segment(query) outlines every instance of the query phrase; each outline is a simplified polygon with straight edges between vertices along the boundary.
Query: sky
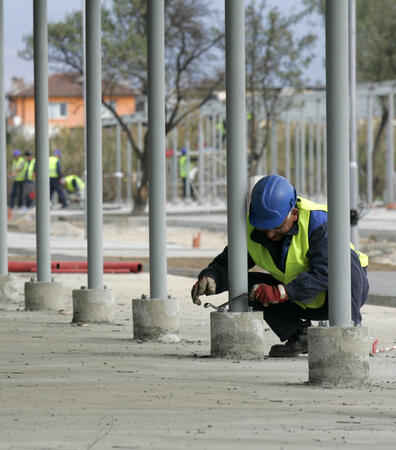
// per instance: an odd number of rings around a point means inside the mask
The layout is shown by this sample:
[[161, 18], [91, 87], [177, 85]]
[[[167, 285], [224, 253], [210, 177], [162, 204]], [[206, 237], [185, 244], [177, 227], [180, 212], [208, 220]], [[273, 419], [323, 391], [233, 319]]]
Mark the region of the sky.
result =
[[[5, 85], [6, 93], [11, 87], [11, 80], [13, 76], [22, 78], [27, 82], [33, 82], [33, 62], [24, 60], [18, 56], [18, 51], [24, 49], [23, 40], [24, 34], [32, 34], [33, 28], [33, 0], [3, 0], [4, 4], [5, 48]], [[313, 62], [304, 75], [308, 79], [311, 84], [319, 83], [324, 86], [325, 76], [325, 71], [323, 66], [324, 56], [324, 31], [322, 17], [316, 16], [305, 22], [296, 32], [302, 34], [309, 31], [314, 33], [318, 36], [317, 43], [314, 50], [316, 55]], [[50, 22], [62, 20], [66, 14], [82, 8], [83, 0], [47, 0], [47, 5], [48, 21]], [[301, 0], [266, 0], [269, 6], [277, 6], [285, 13], [291, 9], [297, 7], [301, 4]], [[213, 0], [218, 4], [219, 10], [224, 8], [224, 0]], [[109, 4], [111, 0], [102, 0], [102, 3]]]

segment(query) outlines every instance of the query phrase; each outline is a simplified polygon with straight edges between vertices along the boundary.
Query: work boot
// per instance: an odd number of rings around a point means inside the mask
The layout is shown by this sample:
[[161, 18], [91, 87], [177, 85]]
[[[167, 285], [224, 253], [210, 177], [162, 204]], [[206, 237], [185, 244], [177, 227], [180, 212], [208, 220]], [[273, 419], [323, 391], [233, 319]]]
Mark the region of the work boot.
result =
[[269, 354], [270, 357], [295, 357], [300, 354], [304, 354], [308, 353], [308, 345], [307, 326], [297, 332], [284, 344], [278, 344], [271, 347]]

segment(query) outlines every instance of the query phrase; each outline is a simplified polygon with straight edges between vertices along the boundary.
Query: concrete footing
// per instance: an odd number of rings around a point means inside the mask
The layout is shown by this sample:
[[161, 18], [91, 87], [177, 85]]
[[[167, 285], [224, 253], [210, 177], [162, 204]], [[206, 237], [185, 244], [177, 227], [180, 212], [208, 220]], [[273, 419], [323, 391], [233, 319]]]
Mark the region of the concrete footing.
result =
[[73, 290], [72, 294], [73, 304], [73, 317], [72, 322], [75, 323], [79, 322], [90, 323], [110, 323], [114, 322], [115, 314], [114, 304], [115, 305], [114, 295], [111, 290], [103, 289], [81, 289], [79, 290]]
[[317, 384], [344, 385], [356, 385], [367, 384], [369, 381], [369, 356], [368, 331], [366, 327], [309, 327], [308, 332], [309, 366], [309, 382]]
[[15, 277], [8, 275], [0, 276], [0, 303], [16, 303], [23, 297], [19, 296], [17, 279]]
[[28, 282], [25, 282], [24, 288], [25, 300], [25, 310], [30, 311], [39, 311], [43, 310], [58, 311], [60, 307], [60, 303], [64, 292], [61, 284], [53, 281], [49, 282], [37, 281], [32, 281]]
[[132, 299], [133, 329], [134, 339], [138, 340], [147, 341], [180, 342], [179, 334], [180, 326], [180, 307], [178, 299]]
[[211, 343], [211, 356], [214, 357], [246, 359], [260, 359], [264, 357], [264, 328], [263, 313], [259, 311], [245, 312], [216, 312], [210, 313]]

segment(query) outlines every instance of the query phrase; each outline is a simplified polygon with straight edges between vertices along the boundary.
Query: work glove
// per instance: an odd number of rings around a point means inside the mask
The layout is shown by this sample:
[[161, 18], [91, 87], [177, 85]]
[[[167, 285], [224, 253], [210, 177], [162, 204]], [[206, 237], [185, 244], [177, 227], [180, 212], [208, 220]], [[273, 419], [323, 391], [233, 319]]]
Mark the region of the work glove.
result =
[[262, 283], [261, 284], [257, 284], [252, 287], [249, 293], [249, 301], [257, 301], [265, 307], [266, 307], [270, 304], [277, 304], [285, 302], [288, 298], [288, 296], [284, 285], [280, 284], [273, 286]]
[[204, 276], [193, 285], [191, 292], [191, 296], [194, 304], [201, 305], [201, 301], [199, 297], [201, 295], [214, 295], [216, 292], [216, 283], [213, 278], [208, 276]]

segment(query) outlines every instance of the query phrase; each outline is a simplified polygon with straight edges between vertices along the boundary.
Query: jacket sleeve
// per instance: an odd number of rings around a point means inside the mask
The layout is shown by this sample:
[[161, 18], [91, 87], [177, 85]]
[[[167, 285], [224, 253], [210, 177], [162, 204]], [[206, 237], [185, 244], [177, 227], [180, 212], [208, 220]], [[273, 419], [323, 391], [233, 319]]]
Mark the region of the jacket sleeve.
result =
[[62, 179], [62, 173], [61, 164], [59, 160], [57, 162], [57, 173], [60, 179], [61, 177]]
[[309, 270], [300, 274], [291, 282], [286, 285], [286, 290], [291, 301], [299, 301], [306, 304], [310, 303], [320, 293], [328, 290], [328, 226], [326, 221], [318, 227], [310, 234], [309, 241], [309, 249], [306, 255], [309, 263]]
[[[228, 290], [228, 246], [226, 246], [221, 254], [215, 257], [208, 267], [201, 271], [198, 277], [200, 279], [204, 276], [211, 276], [216, 282], [216, 294], [218, 294], [227, 290]], [[248, 270], [255, 265], [254, 261], [248, 253]]]

